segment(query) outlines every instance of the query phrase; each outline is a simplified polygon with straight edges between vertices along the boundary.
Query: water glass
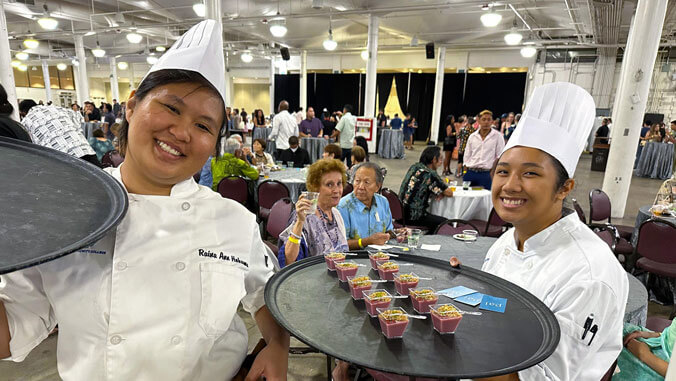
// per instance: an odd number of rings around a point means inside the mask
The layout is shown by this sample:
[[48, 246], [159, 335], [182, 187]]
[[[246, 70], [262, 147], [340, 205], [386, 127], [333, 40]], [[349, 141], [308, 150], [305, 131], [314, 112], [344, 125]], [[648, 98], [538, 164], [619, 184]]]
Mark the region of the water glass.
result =
[[283, 161], [279, 160], [275, 162], [277, 166], [277, 167], [281, 169], [283, 166]]
[[416, 248], [418, 247], [420, 238], [423, 232], [419, 229], [411, 229], [410, 228], [408, 237], [407, 244], [409, 248]]
[[463, 190], [469, 190], [469, 189], [471, 182], [469, 181], [463, 181], [462, 184]]
[[478, 236], [478, 232], [475, 230], [463, 230], [463, 235], [464, 235], [466, 239], [474, 241], [477, 237]]
[[317, 192], [312, 192], [306, 191], [301, 193], [301, 196], [306, 199], [312, 202], [312, 205], [308, 210], [306, 214], [309, 215], [313, 214], [316, 212], [317, 208], [318, 197], [319, 193]]
[[290, 161], [288, 161], [287, 164], [287, 168], [294, 168], [294, 162]]

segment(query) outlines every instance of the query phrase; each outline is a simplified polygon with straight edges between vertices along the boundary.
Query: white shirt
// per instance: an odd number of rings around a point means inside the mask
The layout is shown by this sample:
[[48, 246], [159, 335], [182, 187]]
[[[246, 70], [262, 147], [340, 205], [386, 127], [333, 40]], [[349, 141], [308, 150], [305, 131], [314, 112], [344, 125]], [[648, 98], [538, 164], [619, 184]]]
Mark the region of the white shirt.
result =
[[[9, 319], [11, 361], [22, 361], [49, 333], [58, 322], [59, 332], [57, 355], [59, 375], [65, 380], [230, 380], [239, 369], [247, 351], [248, 336], [246, 327], [236, 313], [240, 301], [248, 312], [255, 314], [264, 304], [264, 285], [272, 273], [254, 215], [237, 203], [222, 197], [208, 188], [198, 185], [191, 178], [174, 186], [169, 196], [149, 196], [130, 194], [127, 214], [116, 230], [91, 247], [39, 266], [0, 276], [0, 299], [4, 302]], [[119, 168], [106, 169], [121, 183]]]
[[499, 158], [505, 145], [503, 136], [500, 132], [492, 128], [489, 133], [483, 140], [480, 134], [480, 129], [477, 130], [469, 136], [464, 153], [464, 165], [469, 168], [491, 169], [496, 159]]
[[272, 125], [273, 125], [269, 138], [269, 140], [275, 140], [276, 144], [276, 149], [288, 149], [289, 147], [288, 139], [292, 136], [299, 136], [299, 128], [295, 118], [286, 110], [284, 110], [275, 115]]
[[[486, 257], [482, 270], [503, 278], [529, 291], [550, 308], [557, 318], [561, 331], [560, 341], [554, 353], [546, 360], [519, 373], [520, 380], [554, 380], [599, 381], [618, 356], [622, 348], [622, 329], [628, 293], [628, 281], [626, 273], [605, 243], [572, 213], [527, 240], [523, 252], [518, 250], [515, 241], [513, 228], [504, 233], [491, 247]], [[584, 323], [592, 313], [594, 317], [593, 324], [598, 325], [598, 331], [590, 347], [591, 332], [587, 334], [585, 340], [581, 339]]]

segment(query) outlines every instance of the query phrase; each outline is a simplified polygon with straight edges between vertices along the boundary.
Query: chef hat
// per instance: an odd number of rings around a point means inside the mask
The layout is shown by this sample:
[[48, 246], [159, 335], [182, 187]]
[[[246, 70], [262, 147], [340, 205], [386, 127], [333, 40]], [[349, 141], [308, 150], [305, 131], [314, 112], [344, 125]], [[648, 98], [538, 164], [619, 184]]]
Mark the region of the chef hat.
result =
[[204, 20], [192, 27], [175, 42], [170, 49], [165, 52], [151, 68], [146, 75], [156, 71], [168, 69], [179, 69], [193, 71], [200, 74], [218, 91], [226, 106], [225, 93], [225, 69], [221, 28], [215, 20]]
[[518, 146], [537, 148], [549, 154], [558, 160], [566, 170], [570, 177], [573, 177], [579, 158], [588, 139], [593, 123], [595, 115], [595, 103], [591, 95], [584, 89], [574, 84], [565, 82], [557, 82], [544, 85], [535, 89], [517, 126], [503, 150], [503, 153], [509, 149]]

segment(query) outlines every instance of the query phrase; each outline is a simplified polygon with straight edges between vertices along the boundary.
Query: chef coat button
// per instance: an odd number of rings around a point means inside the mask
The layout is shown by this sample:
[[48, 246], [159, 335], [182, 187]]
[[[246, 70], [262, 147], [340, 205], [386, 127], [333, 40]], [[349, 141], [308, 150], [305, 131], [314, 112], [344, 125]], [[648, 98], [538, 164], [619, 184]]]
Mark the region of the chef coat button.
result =
[[506, 248], [504, 251], [504, 253], [505, 255], [509, 255], [510, 252], [509, 249]]
[[123, 261], [121, 261], [116, 264], [116, 269], [120, 271], [125, 270], [127, 267], [127, 263]]
[[189, 210], [191, 205], [190, 204], [189, 202], [184, 202], [183, 204], [182, 202], [181, 208], [185, 211]]
[[120, 344], [122, 340], [122, 339], [119, 335], [115, 335], [111, 337], [110, 342], [111, 344], [116, 345]]
[[178, 345], [182, 342], [182, 338], [181, 337], [177, 335], [178, 336], [174, 336], [171, 340], [172, 344], [177, 345]]
[[527, 264], [526, 265], [529, 270], [533, 268], [533, 263], [531, 262], [527, 262]]
[[182, 271], [184, 270], [186, 266], [185, 267], [185, 263], [181, 262], [177, 262], [175, 266], [178, 271]]

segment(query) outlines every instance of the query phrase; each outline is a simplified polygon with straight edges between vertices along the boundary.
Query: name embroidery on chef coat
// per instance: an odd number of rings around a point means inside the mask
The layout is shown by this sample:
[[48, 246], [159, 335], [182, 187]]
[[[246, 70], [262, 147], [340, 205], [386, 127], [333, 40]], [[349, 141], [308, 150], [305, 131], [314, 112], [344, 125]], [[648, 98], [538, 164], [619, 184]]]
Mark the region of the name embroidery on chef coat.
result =
[[222, 252], [218, 253], [212, 252], [208, 250], [198, 249], [198, 255], [202, 257], [206, 257], [225, 261], [229, 261], [241, 264], [248, 268], [249, 267], [248, 263], [242, 260], [235, 256], [231, 255], [227, 255]]

